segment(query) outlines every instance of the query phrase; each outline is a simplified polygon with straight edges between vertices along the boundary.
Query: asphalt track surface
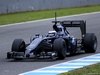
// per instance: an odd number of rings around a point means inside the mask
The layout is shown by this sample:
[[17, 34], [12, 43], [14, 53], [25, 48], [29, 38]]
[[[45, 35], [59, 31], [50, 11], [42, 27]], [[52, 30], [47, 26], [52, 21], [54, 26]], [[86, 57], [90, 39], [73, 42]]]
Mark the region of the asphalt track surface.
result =
[[[67, 56], [65, 60], [59, 60], [43, 59], [40, 60], [36, 59], [37, 60], [33, 59], [27, 59], [20, 61], [10, 60], [6, 59], [6, 53], [11, 50], [11, 46], [14, 39], [17, 38], [21, 38], [25, 40], [27, 44], [28, 42], [29, 44], [30, 37], [33, 37], [36, 33], [45, 34], [50, 30], [52, 30], [52, 25], [54, 25], [50, 22], [55, 19], [40, 21], [39, 21], [27, 23], [22, 23], [17, 25], [16, 23], [16, 25], [6, 26], [0, 27], [0, 75], [18, 75], [18, 74], [33, 70], [49, 66], [60, 63], [68, 61], [75, 59], [76, 59], [87, 56], [98, 53], [100, 53], [100, 39], [99, 41], [100, 37], [100, 11], [99, 13], [84, 15], [68, 17], [57, 19], [60, 20], [86, 20], [87, 24], [87, 33], [95, 33], [98, 39], [98, 48], [96, 53], [87, 53], [89, 54], [81, 53], [77, 54], [73, 56], [68, 57]], [[76, 29], [68, 29], [70, 30], [70, 34], [75, 35], [75, 37], [81, 38], [80, 37], [80, 30], [75, 28]]]

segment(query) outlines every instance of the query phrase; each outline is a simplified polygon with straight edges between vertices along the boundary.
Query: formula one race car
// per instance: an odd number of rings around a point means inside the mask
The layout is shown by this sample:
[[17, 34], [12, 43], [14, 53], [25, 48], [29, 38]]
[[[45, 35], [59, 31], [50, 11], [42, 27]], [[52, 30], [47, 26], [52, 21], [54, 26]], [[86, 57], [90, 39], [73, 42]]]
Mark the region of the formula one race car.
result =
[[[49, 33], [47, 35], [43, 36], [39, 35], [41, 34], [36, 34], [33, 38], [29, 44], [25, 44], [24, 40], [22, 39], [16, 39], [13, 41], [12, 48], [11, 52], [7, 52], [7, 58], [10, 59], [18, 59], [29, 58], [33, 57], [31, 58], [50, 58], [55, 59], [53, 58], [63, 59], [67, 56], [65, 55], [70, 55], [81, 51], [85, 51], [87, 53], [92, 53], [96, 52], [97, 46], [97, 38], [94, 33], [86, 33], [86, 21], [81, 20], [63, 21], [57, 21], [55, 16], [55, 21], [52, 22], [54, 23], [53, 28], [54, 30], [53, 31], [49, 31]], [[67, 29], [65, 28], [68, 27], [80, 27], [81, 33], [81, 39], [75, 38], [71, 36], [70, 35]]]

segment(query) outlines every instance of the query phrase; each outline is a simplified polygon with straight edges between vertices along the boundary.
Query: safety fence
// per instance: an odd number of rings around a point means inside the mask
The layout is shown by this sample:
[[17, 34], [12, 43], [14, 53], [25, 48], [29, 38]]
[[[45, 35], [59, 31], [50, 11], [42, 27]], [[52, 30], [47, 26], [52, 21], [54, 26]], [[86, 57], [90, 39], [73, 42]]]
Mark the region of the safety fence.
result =
[[32, 11], [40, 10], [55, 9], [61, 8], [74, 7], [87, 6], [100, 4], [100, 0], [0, 0], [0, 14], [12, 13], [17, 12]]

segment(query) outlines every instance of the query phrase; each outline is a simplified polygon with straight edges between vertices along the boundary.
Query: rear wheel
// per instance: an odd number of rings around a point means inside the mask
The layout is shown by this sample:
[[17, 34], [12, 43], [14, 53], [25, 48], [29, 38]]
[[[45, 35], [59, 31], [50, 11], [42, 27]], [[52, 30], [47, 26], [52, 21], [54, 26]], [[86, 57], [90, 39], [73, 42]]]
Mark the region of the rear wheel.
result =
[[83, 38], [83, 46], [86, 53], [95, 53], [97, 48], [97, 37], [92, 33], [86, 33]]
[[67, 48], [65, 40], [61, 38], [57, 38], [59, 39], [55, 39], [53, 44], [53, 48], [55, 52], [56, 50], [58, 57], [58, 59], [65, 59], [66, 55], [66, 52]]
[[[16, 39], [13, 41], [12, 48], [12, 52], [24, 52], [25, 54], [25, 43], [23, 39]], [[21, 60], [21, 58], [16, 58], [16, 60]]]

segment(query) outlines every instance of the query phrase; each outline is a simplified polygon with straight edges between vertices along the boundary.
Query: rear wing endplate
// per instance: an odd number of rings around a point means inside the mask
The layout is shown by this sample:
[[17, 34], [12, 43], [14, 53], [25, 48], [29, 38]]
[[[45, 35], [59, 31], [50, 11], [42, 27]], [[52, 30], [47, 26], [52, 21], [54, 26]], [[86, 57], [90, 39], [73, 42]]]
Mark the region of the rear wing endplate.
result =
[[65, 27], [80, 27], [80, 28], [82, 35], [86, 34], [86, 21], [82, 20], [75, 20], [71, 21], [62, 21], [61, 24]]

